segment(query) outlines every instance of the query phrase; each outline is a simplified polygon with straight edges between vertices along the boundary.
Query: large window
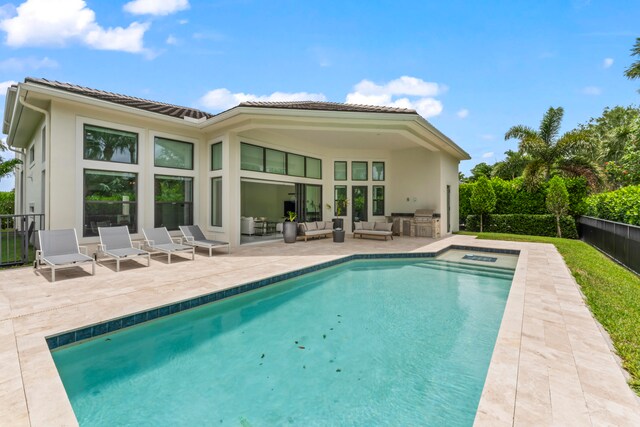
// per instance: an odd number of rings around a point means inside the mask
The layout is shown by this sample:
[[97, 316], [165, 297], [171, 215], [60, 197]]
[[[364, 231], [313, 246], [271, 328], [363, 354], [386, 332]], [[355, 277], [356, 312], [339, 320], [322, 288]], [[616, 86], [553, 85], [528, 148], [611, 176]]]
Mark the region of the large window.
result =
[[221, 227], [222, 225], [222, 177], [215, 177], [211, 179], [211, 225]]
[[334, 187], [334, 215], [338, 217], [347, 215], [347, 207], [348, 203], [347, 196], [347, 186], [343, 185], [339, 185]]
[[136, 200], [137, 190], [137, 174], [133, 173], [117, 172], [85, 169], [84, 174], [84, 217], [83, 236], [98, 236], [98, 227], [126, 225], [131, 233], [137, 233], [137, 204]]
[[264, 170], [264, 148], [256, 146], [242, 143], [241, 146], [241, 169], [245, 170], [263, 172]]
[[347, 162], [345, 161], [335, 161], [334, 164], [334, 180], [339, 181], [346, 181], [347, 179]]
[[162, 167], [193, 170], [193, 144], [159, 137], [156, 137], [154, 147], [154, 165], [157, 167]]
[[138, 164], [138, 134], [134, 133], [85, 124], [84, 127], [84, 159], [122, 163]]
[[210, 170], [214, 171], [215, 170], [222, 170], [222, 142], [220, 142], [215, 144], [211, 145], [211, 161]]
[[368, 163], [365, 161], [354, 161], [351, 163], [352, 173], [352, 181], [368, 181]]
[[286, 174], [286, 153], [282, 151], [275, 150], [269, 149], [265, 149], [266, 168], [266, 172], [270, 173], [281, 174], [283, 175]]
[[385, 179], [385, 163], [383, 162], [372, 162], [372, 180], [375, 181], [384, 181]]
[[154, 184], [155, 200], [155, 227], [166, 227], [170, 230], [177, 230], [180, 225], [193, 225], [193, 178], [187, 177], [156, 175]]
[[241, 169], [249, 171], [264, 172], [283, 175], [321, 179], [322, 175], [322, 163], [320, 159], [305, 156], [267, 148], [245, 143], [241, 143]]
[[372, 211], [372, 215], [377, 216], [381, 216], [385, 215], [384, 202], [385, 194], [384, 196], [385, 190], [385, 186], [375, 186], [375, 184], [372, 188], [373, 195], [372, 204], [373, 202]]
[[321, 179], [322, 177], [321, 164], [321, 160], [316, 158], [306, 157], [306, 176], [309, 178], [314, 178]]

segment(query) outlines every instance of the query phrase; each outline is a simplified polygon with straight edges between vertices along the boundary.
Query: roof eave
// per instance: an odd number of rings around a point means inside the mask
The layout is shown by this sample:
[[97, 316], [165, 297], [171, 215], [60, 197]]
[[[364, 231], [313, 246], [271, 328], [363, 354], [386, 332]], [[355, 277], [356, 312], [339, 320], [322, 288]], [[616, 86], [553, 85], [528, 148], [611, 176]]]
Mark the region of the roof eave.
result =
[[80, 102], [94, 106], [104, 108], [120, 111], [131, 115], [131, 113], [151, 119], [167, 121], [175, 124], [192, 127], [201, 127], [204, 122], [200, 123], [195, 123], [181, 118], [169, 116], [164, 114], [145, 110], [109, 101], [99, 99], [89, 96], [49, 87], [30, 82], [25, 82], [18, 85], [26, 90], [36, 92], [45, 95], [75, 102]]
[[5, 100], [5, 104], [4, 111], [2, 132], [9, 135], [12, 122], [12, 118], [14, 111], [16, 102], [17, 86], [11, 86], [7, 88]]

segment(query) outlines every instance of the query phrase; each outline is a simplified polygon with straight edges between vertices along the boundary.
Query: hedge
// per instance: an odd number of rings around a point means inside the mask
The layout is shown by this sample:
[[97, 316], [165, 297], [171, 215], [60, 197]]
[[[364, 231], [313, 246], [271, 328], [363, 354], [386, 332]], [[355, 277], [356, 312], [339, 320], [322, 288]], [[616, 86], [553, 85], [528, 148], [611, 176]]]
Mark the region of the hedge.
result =
[[[522, 177], [507, 181], [494, 177], [490, 181], [496, 195], [496, 208], [493, 214], [549, 214], [545, 202], [548, 187], [548, 183], [541, 184], [535, 191], [529, 191], [524, 187]], [[588, 210], [585, 201], [587, 194], [587, 182], [583, 177], [576, 178], [564, 178], [563, 180], [569, 194], [569, 215], [576, 216], [583, 215]], [[460, 220], [462, 221], [472, 214], [469, 200], [475, 183], [462, 183], [459, 187], [459, 198]]]
[[607, 220], [635, 225], [640, 225], [640, 185], [624, 187], [618, 190], [609, 192], [596, 194], [588, 197], [586, 201], [587, 207], [587, 215]]
[[[485, 232], [508, 233], [512, 234], [531, 235], [555, 237], [557, 235], [556, 230], [556, 220], [554, 215], [550, 214], [539, 215], [517, 214], [489, 214], [484, 217], [483, 226]], [[561, 223], [562, 237], [570, 239], [577, 239], [578, 235], [575, 220], [571, 215], [561, 217]], [[478, 215], [469, 215], [466, 220], [466, 231], [479, 231], [480, 223]]]

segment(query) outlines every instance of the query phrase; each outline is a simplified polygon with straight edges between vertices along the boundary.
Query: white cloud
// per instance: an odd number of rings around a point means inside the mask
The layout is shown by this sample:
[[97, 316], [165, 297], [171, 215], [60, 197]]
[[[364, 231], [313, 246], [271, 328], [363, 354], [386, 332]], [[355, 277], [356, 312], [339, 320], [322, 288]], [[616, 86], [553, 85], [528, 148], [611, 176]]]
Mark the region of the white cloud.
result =
[[127, 12], [138, 15], [149, 15], [162, 16], [172, 14], [182, 10], [187, 10], [190, 6], [188, 0], [134, 0], [127, 3], [122, 8]]
[[173, 45], [178, 45], [178, 39], [172, 35], [169, 35], [166, 40], [166, 44]]
[[295, 93], [275, 92], [269, 95], [259, 95], [240, 93], [231, 93], [227, 88], [219, 88], [208, 92], [197, 102], [204, 107], [217, 111], [225, 110], [233, 107], [242, 102], [253, 101], [276, 102], [307, 101], [326, 101], [325, 95], [320, 93], [315, 93], [299, 92]]
[[469, 116], [469, 110], [467, 109], [460, 109], [456, 114], [459, 118], [463, 119]]
[[484, 158], [485, 159], [494, 157], [494, 152], [486, 152], [482, 154], [482, 158]]
[[36, 46], [49, 46], [62, 47], [73, 41], [82, 43], [94, 49], [123, 51], [134, 53], [148, 53], [143, 44], [143, 37], [151, 24], [134, 22], [127, 27], [103, 28], [96, 21], [95, 12], [87, 6], [84, 0], [27, 0], [15, 9], [16, 15], [10, 18], [6, 18], [0, 21], [0, 29], [6, 32], [6, 45], [13, 47]]
[[588, 86], [584, 88], [583, 87], [582, 92], [583, 94], [588, 95], [596, 96], [602, 94], [602, 89], [596, 86]]
[[613, 65], [614, 61], [614, 59], [612, 58], [605, 58], [603, 61], [603, 65], [602, 63], [603, 68], [607, 69], [611, 67]]
[[40, 59], [32, 57], [17, 58], [13, 57], [0, 61], [0, 70], [7, 71], [13, 71], [36, 70], [44, 68], [56, 68], [60, 65], [56, 61], [46, 57]]
[[6, 94], [7, 89], [11, 86], [17, 84], [17, 82], [15, 81], [10, 80], [8, 81], [0, 82], [0, 96], [3, 96], [3, 98]]
[[495, 138], [496, 137], [492, 134], [484, 134], [480, 135], [480, 138], [484, 140], [494, 140]]
[[183, 25], [188, 24], [189, 20], [187, 19], [181, 19], [177, 22], [181, 25]]
[[[431, 117], [439, 115], [443, 109], [442, 103], [434, 97], [445, 92], [448, 88], [446, 86], [432, 82], [427, 82], [418, 78], [407, 76], [403, 76], [399, 78], [380, 85], [368, 80], [363, 80], [354, 86], [354, 91], [348, 94], [345, 102], [351, 104], [380, 105], [401, 108], [415, 109], [418, 113], [424, 117]], [[405, 95], [401, 98], [395, 98], [400, 95]]]

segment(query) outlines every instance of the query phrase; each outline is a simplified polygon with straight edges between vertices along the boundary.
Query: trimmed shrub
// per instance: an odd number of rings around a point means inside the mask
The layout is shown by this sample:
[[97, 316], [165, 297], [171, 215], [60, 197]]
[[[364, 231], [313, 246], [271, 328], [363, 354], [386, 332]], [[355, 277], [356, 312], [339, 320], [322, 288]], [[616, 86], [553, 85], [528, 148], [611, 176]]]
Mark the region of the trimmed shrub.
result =
[[[505, 233], [527, 235], [533, 235], [555, 237], [557, 233], [556, 228], [556, 219], [554, 215], [550, 214], [539, 215], [517, 214], [491, 214], [485, 216], [483, 228], [485, 232]], [[563, 238], [577, 239], [578, 235], [575, 220], [572, 216], [565, 216], [561, 217], [560, 224]], [[476, 215], [469, 215], [466, 220], [466, 229], [469, 231], [479, 231], [480, 227], [480, 218]]]
[[472, 192], [471, 199], [470, 198], [472, 212], [480, 215], [480, 231], [483, 231], [483, 215], [493, 212], [495, 210], [496, 200], [496, 196], [489, 180], [484, 176], [480, 176], [477, 181], [475, 187]]
[[557, 233], [557, 237], [562, 237], [560, 222], [560, 218], [568, 213], [569, 203], [569, 195], [563, 180], [559, 177], [555, 175], [549, 182], [548, 190], [546, 200], [547, 209], [556, 216]]
[[596, 194], [588, 197], [586, 202], [587, 208], [587, 215], [607, 220], [635, 225], [640, 225], [640, 185], [634, 186], [624, 187], [618, 190], [610, 192]]
[[459, 186], [459, 217], [460, 223], [463, 223], [467, 216], [472, 214], [470, 200], [473, 189], [475, 187], [475, 183], [461, 183]]

